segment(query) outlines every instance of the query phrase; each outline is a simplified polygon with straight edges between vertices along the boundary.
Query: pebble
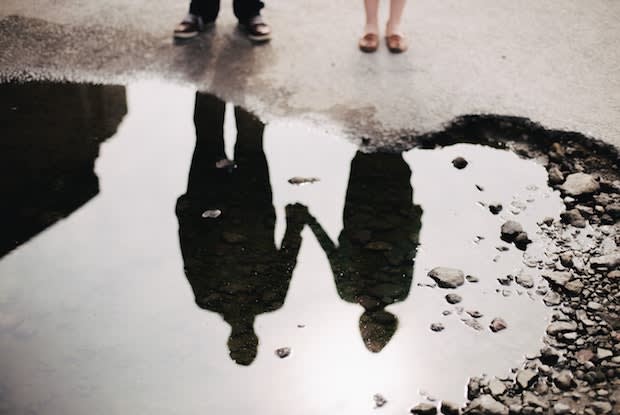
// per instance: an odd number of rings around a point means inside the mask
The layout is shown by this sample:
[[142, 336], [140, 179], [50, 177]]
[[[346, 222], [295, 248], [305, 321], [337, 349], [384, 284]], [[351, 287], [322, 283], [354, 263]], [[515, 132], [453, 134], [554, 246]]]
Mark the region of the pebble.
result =
[[420, 403], [413, 408], [409, 411], [413, 414], [420, 415], [434, 415], [437, 413], [437, 409], [435, 405], [434, 404], [426, 403]]
[[302, 177], [296, 176], [289, 179], [288, 182], [289, 183], [293, 185], [297, 185], [310, 184], [320, 181], [320, 179], [315, 177]]
[[467, 281], [471, 283], [475, 283], [479, 282], [479, 278], [475, 276], [469, 275], [467, 275], [466, 278]]
[[440, 332], [444, 330], [445, 328], [443, 324], [441, 323], [433, 323], [430, 325], [430, 329], [435, 332]]
[[215, 209], [213, 210], [207, 210], [202, 213], [201, 217], [207, 219], [213, 219], [218, 218], [222, 214], [221, 210]]
[[467, 160], [462, 157], [459, 156], [452, 160], [452, 163], [454, 167], [458, 169], [462, 169], [466, 167], [468, 164]]
[[291, 353], [291, 348], [289, 347], [284, 347], [282, 348], [278, 348], [275, 352], [275, 353], [278, 357], [283, 359], [284, 358], [288, 357]]
[[460, 413], [460, 409], [458, 405], [452, 402], [448, 401], [442, 401], [440, 409], [441, 413], [445, 415], [459, 415]]
[[496, 333], [507, 328], [507, 323], [501, 318], [494, 318], [489, 326], [492, 332]]
[[620, 252], [618, 252], [611, 254], [597, 257], [590, 260], [590, 266], [593, 268], [602, 268], [611, 269], [620, 267]]
[[570, 371], [566, 370], [561, 371], [561, 372], [554, 374], [553, 378], [553, 382], [556, 386], [562, 390], [567, 390], [571, 389], [574, 384], [574, 380], [573, 375]]
[[387, 401], [385, 397], [380, 394], [375, 394], [373, 397], [374, 402], [375, 404], [375, 408], [380, 408], [386, 405], [388, 401]]
[[462, 301], [462, 297], [461, 296], [457, 294], [451, 293], [452, 294], [447, 294], [445, 297], [446, 301], [451, 304], [456, 304], [461, 302]]
[[509, 408], [503, 404], [499, 402], [489, 395], [483, 395], [470, 402], [470, 403], [464, 413], [480, 414], [487, 415], [509, 415]]
[[565, 212], [561, 213], [560, 218], [561, 216], [562, 222], [573, 226], [577, 228], [584, 228], [587, 226], [587, 222], [578, 209], [572, 209]]
[[497, 203], [495, 204], [490, 204], [489, 207], [490, 212], [495, 215], [499, 214], [503, 209], [503, 207], [501, 204]]
[[488, 388], [489, 386], [489, 390], [493, 396], [499, 396], [503, 395], [506, 391], [507, 390], [506, 386], [503, 382], [496, 378], [493, 378], [489, 383]]
[[570, 332], [577, 330], [577, 323], [572, 321], [568, 322], [560, 321], [549, 324], [546, 330], [547, 334], [551, 336], [556, 336], [561, 333]]
[[572, 411], [570, 406], [564, 403], [558, 402], [553, 406], [553, 410], [555, 415], [566, 415], [571, 413]]
[[464, 284], [464, 274], [461, 270], [445, 267], [436, 267], [429, 272], [428, 275], [431, 278], [437, 283], [440, 288], [448, 288], [453, 289], [458, 287]]
[[515, 380], [517, 384], [523, 389], [526, 389], [532, 385], [536, 379], [537, 374], [534, 370], [528, 369], [522, 369], [517, 372]]
[[581, 173], [574, 173], [567, 176], [564, 184], [560, 187], [564, 192], [566, 194], [573, 197], [579, 197], [595, 193], [600, 190], [600, 185], [591, 175], [579, 172]]
[[533, 278], [529, 275], [520, 275], [516, 277], [516, 283], [520, 285], [525, 288], [533, 288], [534, 286]]

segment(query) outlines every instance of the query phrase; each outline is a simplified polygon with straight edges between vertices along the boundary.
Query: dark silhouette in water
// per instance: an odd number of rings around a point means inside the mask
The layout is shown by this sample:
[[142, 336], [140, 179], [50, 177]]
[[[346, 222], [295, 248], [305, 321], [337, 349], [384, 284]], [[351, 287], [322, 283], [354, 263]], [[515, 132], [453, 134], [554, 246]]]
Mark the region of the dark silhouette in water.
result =
[[[232, 328], [228, 343], [231, 358], [241, 365], [250, 365], [256, 357], [258, 341], [253, 325], [257, 315], [279, 309], [284, 303], [301, 242], [301, 232], [308, 211], [300, 205], [286, 206], [287, 228], [279, 251], [274, 244], [275, 210], [273, 206], [267, 161], [263, 151], [263, 124], [251, 114], [235, 106], [235, 114], [238, 133], [235, 147], [234, 164], [225, 158], [223, 132], [225, 103], [212, 95], [197, 93], [194, 116], [197, 139], [189, 175], [187, 192], [178, 199], [176, 209], [179, 222], [179, 235], [186, 276], [194, 291], [196, 303], [201, 308], [219, 313]], [[222, 212], [216, 217], [202, 217], [207, 210]]]
[[349, 302], [359, 303], [365, 310], [360, 319], [359, 326], [364, 343], [371, 352], [378, 352], [383, 349], [396, 331], [398, 322], [395, 316], [384, 309], [387, 305], [404, 300], [408, 295], [412, 281], [413, 268], [421, 222], [422, 209], [413, 203], [413, 194], [410, 182], [411, 171], [400, 153], [379, 153], [367, 154], [358, 152], [352, 161], [344, 211], [344, 228], [340, 235], [337, 247], [314, 218], [310, 217], [309, 224], [327, 255], [330, 262], [339, 296]]
[[94, 197], [99, 191], [98, 179], [94, 172], [94, 164], [99, 152], [99, 146], [107, 138], [114, 135], [118, 126], [127, 112], [125, 88], [120, 86], [36, 82], [23, 84], [0, 84], [0, 200], [0, 258], [58, 221], [68, 216]]

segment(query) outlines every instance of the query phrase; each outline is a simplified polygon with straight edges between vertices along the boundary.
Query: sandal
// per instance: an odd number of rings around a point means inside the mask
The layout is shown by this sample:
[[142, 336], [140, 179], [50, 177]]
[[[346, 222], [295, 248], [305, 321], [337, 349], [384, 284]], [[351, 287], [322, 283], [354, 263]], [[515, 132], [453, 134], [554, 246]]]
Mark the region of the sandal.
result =
[[362, 52], [369, 53], [375, 52], [378, 48], [379, 44], [379, 38], [377, 34], [373, 33], [367, 33], [360, 39], [358, 44], [359, 48]]
[[386, 37], [386, 43], [388, 48], [390, 52], [395, 53], [401, 53], [407, 50], [408, 46], [407, 40], [404, 36], [397, 34], [393, 34]]

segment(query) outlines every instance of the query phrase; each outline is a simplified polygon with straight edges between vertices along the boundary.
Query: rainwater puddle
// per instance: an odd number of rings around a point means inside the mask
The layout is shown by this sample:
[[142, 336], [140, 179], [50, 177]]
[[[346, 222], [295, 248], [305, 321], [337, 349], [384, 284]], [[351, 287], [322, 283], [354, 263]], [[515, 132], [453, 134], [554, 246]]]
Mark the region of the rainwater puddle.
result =
[[[83, 414], [125, 413], [140, 414], [401, 414], [428, 396], [462, 402], [467, 378], [485, 373], [506, 378], [527, 353], [538, 351], [550, 312], [534, 292], [540, 278], [538, 269], [523, 265], [523, 252], [500, 240], [500, 225], [507, 219], [519, 220], [533, 241], [528, 253], [542, 244], [536, 223], [547, 216], [558, 217], [562, 205], [559, 196], [548, 188], [545, 169], [508, 151], [468, 144], [433, 150], [414, 149], [401, 154], [363, 154], [350, 142], [311, 125], [286, 119], [265, 125], [248, 113], [207, 94], [156, 82], [144, 82], [123, 87], [59, 84], [1, 85], [2, 230], [0, 258], [0, 413]], [[438, 266], [457, 268], [478, 279], [453, 290], [436, 288], [426, 273]], [[497, 277], [529, 274], [536, 283], [532, 289], [498, 284]], [[488, 329], [494, 317], [504, 318], [509, 328], [496, 334]], [[462, 302], [451, 306], [444, 297], [451, 292], [462, 296]], [[459, 171], [451, 162], [459, 155], [469, 163]], [[490, 213], [490, 203], [504, 206], [498, 215]], [[434, 322], [446, 327], [441, 333], [429, 330]], [[376, 393], [388, 402], [375, 409]]]

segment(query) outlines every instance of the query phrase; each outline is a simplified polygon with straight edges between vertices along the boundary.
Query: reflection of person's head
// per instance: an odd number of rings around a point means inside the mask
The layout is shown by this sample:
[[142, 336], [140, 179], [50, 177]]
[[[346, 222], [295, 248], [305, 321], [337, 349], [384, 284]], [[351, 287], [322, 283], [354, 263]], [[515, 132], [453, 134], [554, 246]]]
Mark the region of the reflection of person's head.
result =
[[254, 360], [257, 354], [258, 338], [253, 327], [253, 317], [241, 320], [227, 322], [231, 325], [231, 332], [227, 343], [230, 353], [230, 357], [238, 364], [246, 366], [250, 365]]
[[387, 344], [397, 330], [398, 320], [394, 315], [384, 310], [380, 310], [376, 311], [365, 311], [360, 318], [359, 325], [362, 338], [365, 345], [368, 350], [375, 353], [380, 352]]

